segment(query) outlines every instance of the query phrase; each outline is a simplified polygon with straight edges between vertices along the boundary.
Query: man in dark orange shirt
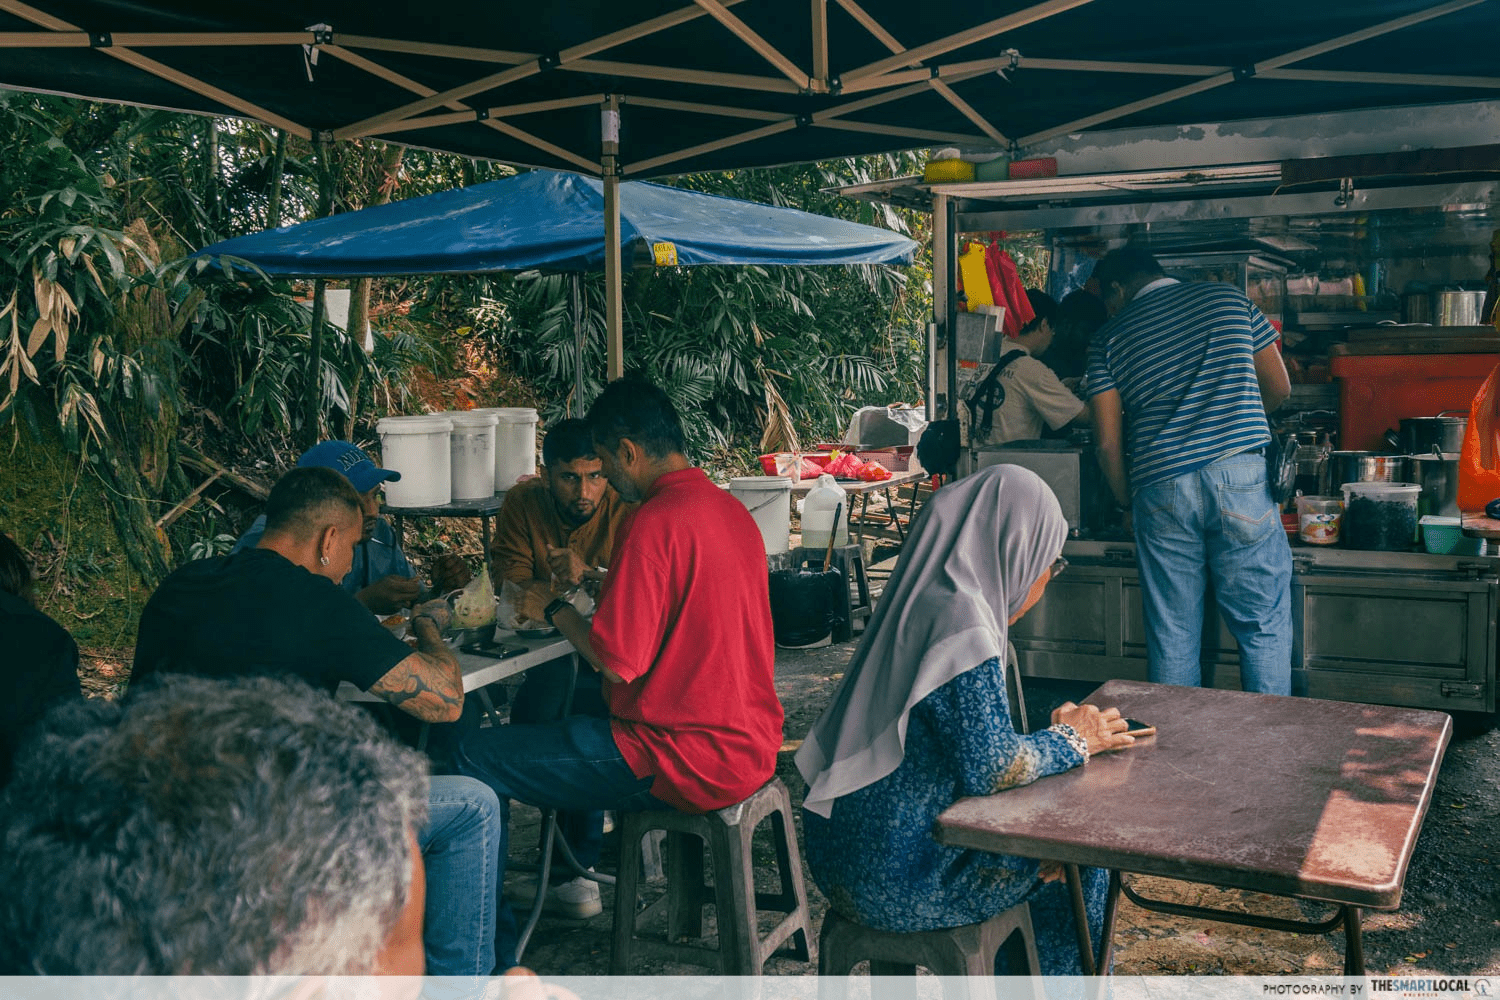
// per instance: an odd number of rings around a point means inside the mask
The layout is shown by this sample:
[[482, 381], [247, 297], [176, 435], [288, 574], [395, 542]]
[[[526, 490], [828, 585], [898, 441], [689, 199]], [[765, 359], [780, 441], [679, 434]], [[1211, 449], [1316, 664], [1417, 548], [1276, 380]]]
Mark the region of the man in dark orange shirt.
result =
[[742, 801], [772, 777], [782, 737], [783, 712], [774, 689], [774, 651], [763, 541], [749, 511], [687, 460], [681, 422], [662, 390], [639, 380], [620, 380], [609, 385], [590, 410], [589, 423], [604, 472], [624, 500], [641, 502], [620, 535], [592, 624], [562, 598], [544, 604], [534, 595], [525, 611], [554, 625], [603, 677], [609, 719], [575, 715], [555, 723], [474, 730], [466, 735], [455, 757], [461, 772], [489, 783], [504, 803], [511, 798], [545, 808], [709, 811]]
[[[544, 437], [541, 475], [511, 488], [498, 514], [490, 549], [494, 571], [503, 585], [506, 580], [534, 593], [541, 606], [579, 585], [597, 596], [620, 528], [633, 505], [626, 505], [606, 480], [587, 422], [568, 418], [553, 425]], [[548, 723], [562, 716], [572, 669], [571, 656], [529, 669], [511, 707], [511, 723]], [[601, 850], [603, 815], [600, 811], [577, 812], [565, 811], [558, 814], [559, 829], [582, 866], [593, 867]], [[597, 883], [581, 878], [553, 884], [547, 903], [549, 911], [582, 920], [602, 911]], [[570, 711], [607, 718], [597, 677], [580, 678]], [[515, 886], [518, 898], [526, 897], [526, 886]]]

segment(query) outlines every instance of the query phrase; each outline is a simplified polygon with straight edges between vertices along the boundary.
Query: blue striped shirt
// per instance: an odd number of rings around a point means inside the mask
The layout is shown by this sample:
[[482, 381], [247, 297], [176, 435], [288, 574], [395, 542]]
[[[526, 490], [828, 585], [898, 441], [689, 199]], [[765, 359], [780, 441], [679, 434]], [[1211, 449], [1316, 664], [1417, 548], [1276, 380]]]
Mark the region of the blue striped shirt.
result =
[[1096, 333], [1087, 371], [1090, 397], [1114, 388], [1120, 395], [1127, 424], [1132, 490], [1193, 471], [1229, 455], [1269, 444], [1270, 434], [1252, 356], [1276, 341], [1278, 334], [1260, 310], [1239, 290], [1216, 281], [1168, 284], [1141, 294]]

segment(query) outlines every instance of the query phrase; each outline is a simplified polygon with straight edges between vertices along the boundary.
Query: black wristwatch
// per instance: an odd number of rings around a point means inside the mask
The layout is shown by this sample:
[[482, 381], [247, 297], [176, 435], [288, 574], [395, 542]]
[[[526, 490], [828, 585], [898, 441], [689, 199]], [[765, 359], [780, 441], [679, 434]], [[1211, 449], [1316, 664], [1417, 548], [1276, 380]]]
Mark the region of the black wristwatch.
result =
[[554, 625], [553, 619], [556, 614], [565, 607], [571, 606], [568, 598], [560, 597], [554, 599], [545, 606], [544, 613], [544, 617], [549, 627]]

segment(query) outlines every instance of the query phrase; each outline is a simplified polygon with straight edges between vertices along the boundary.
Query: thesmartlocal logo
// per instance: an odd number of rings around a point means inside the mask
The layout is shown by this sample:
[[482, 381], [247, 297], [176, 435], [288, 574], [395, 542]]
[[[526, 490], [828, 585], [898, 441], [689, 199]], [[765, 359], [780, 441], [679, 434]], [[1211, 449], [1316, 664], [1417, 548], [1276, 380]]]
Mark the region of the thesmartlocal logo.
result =
[[1369, 992], [1379, 994], [1398, 994], [1406, 998], [1450, 996], [1454, 994], [1462, 994], [1477, 998], [1493, 997], [1496, 991], [1491, 980], [1487, 979], [1420, 977], [1369, 977]]

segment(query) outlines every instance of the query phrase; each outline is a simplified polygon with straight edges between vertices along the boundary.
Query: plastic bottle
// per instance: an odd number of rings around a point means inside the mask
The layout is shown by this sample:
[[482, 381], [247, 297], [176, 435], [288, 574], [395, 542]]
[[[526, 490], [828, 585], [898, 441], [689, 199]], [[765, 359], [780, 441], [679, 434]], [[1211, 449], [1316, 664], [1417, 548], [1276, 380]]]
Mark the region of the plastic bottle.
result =
[[[845, 493], [833, 476], [825, 473], [819, 476], [816, 484], [803, 501], [801, 510], [802, 546], [813, 549], [826, 549], [831, 531], [835, 534], [835, 545], [840, 546], [848, 544], [848, 523], [849, 503]], [[833, 524], [834, 511], [840, 504], [844, 505], [835, 530]]]

